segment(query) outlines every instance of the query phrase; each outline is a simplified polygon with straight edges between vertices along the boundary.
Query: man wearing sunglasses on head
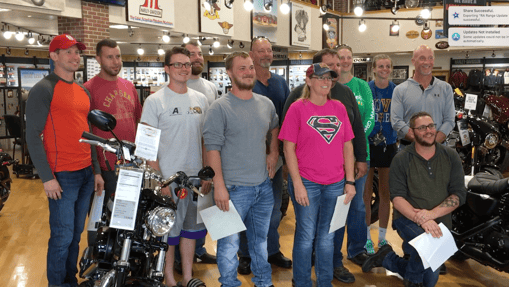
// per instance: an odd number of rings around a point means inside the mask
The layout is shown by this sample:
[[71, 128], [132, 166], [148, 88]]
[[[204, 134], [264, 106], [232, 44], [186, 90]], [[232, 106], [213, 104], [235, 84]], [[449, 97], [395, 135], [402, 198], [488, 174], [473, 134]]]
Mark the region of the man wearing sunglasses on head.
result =
[[[206, 162], [202, 141], [202, 130], [205, 113], [209, 106], [206, 96], [201, 93], [187, 87], [187, 82], [191, 75], [190, 51], [185, 48], [181, 47], [175, 47], [165, 53], [164, 68], [170, 79], [170, 83], [149, 97], [145, 102], [140, 122], [162, 130], [161, 134], [157, 160], [149, 163], [155, 169], [161, 171], [163, 178], [167, 178], [179, 171], [184, 171], [188, 176], [196, 175]], [[181, 286], [206, 286], [201, 280], [192, 277], [192, 266], [195, 253], [195, 241], [206, 236], [206, 230], [203, 223], [197, 224], [196, 216], [197, 216], [196, 204], [193, 204], [194, 197], [192, 192], [188, 191], [188, 195], [178, 201], [176, 221], [170, 232], [168, 240], [169, 248], [166, 255], [165, 276], [165, 283], [169, 286], [178, 286], [173, 273], [175, 245], [180, 244], [183, 276]], [[170, 186], [162, 189], [163, 194], [171, 195], [174, 201], [178, 199], [174, 191], [174, 186]], [[201, 192], [205, 194], [210, 191], [210, 182], [202, 182]]]
[[410, 117], [408, 133], [416, 140], [395, 156], [391, 164], [389, 182], [391, 199], [394, 207], [393, 216], [393, 229], [397, 231], [407, 247], [408, 259], [402, 258], [395, 254], [390, 245], [383, 245], [375, 255], [368, 257], [362, 267], [363, 272], [368, 272], [375, 267], [383, 267], [402, 276], [406, 287], [422, 286], [431, 287], [436, 285], [439, 275], [439, 268], [434, 273], [431, 268], [425, 269], [418, 252], [407, 243], [425, 232], [439, 239], [443, 234], [438, 224], [443, 223], [447, 228], [451, 228], [452, 224], [451, 213], [465, 202], [466, 196], [463, 170], [459, 156], [455, 150], [437, 143], [436, 136], [438, 132], [435, 124], [430, 114], [426, 112], [418, 112]]

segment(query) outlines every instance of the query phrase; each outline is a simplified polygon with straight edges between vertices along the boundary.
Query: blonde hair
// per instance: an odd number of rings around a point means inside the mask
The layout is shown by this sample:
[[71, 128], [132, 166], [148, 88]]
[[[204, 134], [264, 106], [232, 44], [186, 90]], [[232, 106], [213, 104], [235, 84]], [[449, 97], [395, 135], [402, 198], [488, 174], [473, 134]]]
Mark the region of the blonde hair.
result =
[[[301, 99], [309, 101], [311, 95], [310, 94], [310, 89], [307, 83], [305, 84], [300, 97], [298, 98]], [[330, 100], [331, 100], [331, 93], [330, 91], [327, 95], [327, 99]], [[331, 88], [332, 90], [332, 87]]]
[[391, 70], [393, 69], [393, 64], [392, 60], [388, 55], [384, 54], [378, 54], [380, 55], [376, 55], [373, 59], [372, 66], [372, 71], [375, 77], [376, 77], [376, 73], [375, 70], [377, 65], [377, 61], [380, 60], [386, 59], [390, 60]]

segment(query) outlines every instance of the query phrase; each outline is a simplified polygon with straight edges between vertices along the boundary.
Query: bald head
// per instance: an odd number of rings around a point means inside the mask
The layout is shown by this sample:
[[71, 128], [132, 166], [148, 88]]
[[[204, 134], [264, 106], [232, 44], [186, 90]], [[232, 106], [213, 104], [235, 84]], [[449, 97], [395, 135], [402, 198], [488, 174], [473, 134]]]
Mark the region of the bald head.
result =
[[426, 45], [422, 45], [413, 51], [412, 63], [415, 68], [415, 75], [417, 78], [424, 77], [429, 77], [432, 75], [432, 71], [434, 64], [434, 54], [432, 49]]
[[413, 51], [413, 59], [416, 58], [416, 54], [420, 54], [422, 52], [432, 53], [434, 57], [434, 51], [428, 46], [424, 44], [419, 46]]

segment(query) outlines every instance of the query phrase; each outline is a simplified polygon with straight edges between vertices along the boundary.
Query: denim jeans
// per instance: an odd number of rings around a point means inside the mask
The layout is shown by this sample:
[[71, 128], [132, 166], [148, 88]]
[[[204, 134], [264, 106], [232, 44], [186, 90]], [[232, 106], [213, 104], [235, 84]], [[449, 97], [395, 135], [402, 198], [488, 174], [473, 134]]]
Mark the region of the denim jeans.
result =
[[51, 234], [48, 245], [47, 264], [47, 276], [49, 285], [62, 286], [66, 287], [78, 285], [76, 275], [78, 271], [77, 267], [77, 263], [79, 252], [79, 245], [81, 234], [84, 228], [85, 221], [89, 207], [90, 199], [92, 193], [94, 189], [94, 177], [91, 166], [77, 171], [65, 172], [55, 172], [55, 177], [62, 189], [61, 199], [57, 200], [49, 199], [49, 204], [50, 216], [49, 221]]
[[[347, 233], [347, 254], [348, 258], [352, 258], [366, 251], [364, 246], [365, 246], [367, 238], [367, 226], [365, 217], [366, 215], [365, 205], [363, 199], [364, 188], [366, 183], [367, 174], [355, 181], [356, 193], [353, 199], [352, 199], [346, 223]], [[343, 265], [342, 261], [343, 256], [341, 251], [345, 232], [345, 226], [335, 232], [334, 247], [334, 269]], [[369, 161], [368, 163], [368, 171], [369, 169]]]
[[307, 192], [310, 205], [305, 207], [296, 202], [294, 192], [293, 183], [289, 176], [288, 186], [292, 186], [289, 190], [294, 207], [296, 219], [296, 225], [294, 238], [293, 257], [293, 276], [296, 287], [304, 286], [309, 287], [313, 286], [311, 279], [311, 259], [314, 246], [316, 254], [315, 263], [315, 270], [318, 287], [328, 286], [332, 286], [333, 274], [333, 270], [331, 267], [333, 262], [334, 240], [335, 233], [329, 233], [330, 225], [337, 201], [337, 197], [343, 194], [344, 190], [344, 180], [330, 185], [324, 185], [312, 182], [304, 178], [302, 180]]
[[[271, 281], [271, 266], [268, 262], [267, 243], [267, 237], [271, 215], [268, 211], [273, 209], [274, 200], [271, 181], [268, 177], [263, 183], [255, 186], [243, 186], [227, 185], [230, 198], [241, 218], [246, 226], [246, 232], [248, 243], [249, 253], [253, 255], [251, 262], [251, 269], [254, 275], [252, 280], [255, 285], [261, 287], [266, 287], [272, 285]], [[238, 233], [218, 240], [217, 247], [217, 263], [220, 274], [219, 281], [224, 287], [232, 287], [241, 286], [241, 282], [237, 278], [237, 274], [238, 262], [237, 253], [239, 249], [240, 235]]]
[[[274, 198], [274, 206], [272, 210], [268, 234], [267, 245], [268, 256], [274, 255], [280, 251], [279, 236], [278, 228], [279, 228], [282, 213], [281, 212], [282, 197], [283, 181], [283, 177], [282, 172], [283, 168], [281, 167], [275, 174], [274, 178], [272, 180], [272, 186]], [[250, 257], [248, 251], [247, 238], [245, 232], [240, 232], [240, 242], [239, 257]]]
[[[406, 260], [400, 257], [393, 252], [390, 252], [385, 258], [382, 266], [391, 271], [399, 274], [404, 278], [414, 283], [422, 283], [427, 287], [432, 287], [436, 285], [439, 275], [439, 268], [434, 273], [431, 268], [424, 269], [421, 259], [417, 251], [409, 245], [407, 245], [410, 256], [409, 260]], [[416, 237], [425, 232], [424, 230], [415, 223], [405, 217], [401, 217], [393, 221], [393, 227], [398, 233], [405, 243], [407, 243]]]

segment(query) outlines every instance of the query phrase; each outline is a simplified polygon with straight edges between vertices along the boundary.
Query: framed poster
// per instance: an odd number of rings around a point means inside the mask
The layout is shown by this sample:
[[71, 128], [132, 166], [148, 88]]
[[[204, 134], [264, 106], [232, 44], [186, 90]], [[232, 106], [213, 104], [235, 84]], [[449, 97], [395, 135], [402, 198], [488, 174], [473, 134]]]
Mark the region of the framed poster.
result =
[[[275, 43], [277, 40], [277, 31], [278, 1], [274, 0], [253, 0], [254, 7], [251, 14], [252, 31], [251, 29], [251, 39], [252, 39], [258, 36], [263, 36], [268, 39], [271, 43]], [[265, 10], [264, 5], [271, 5], [271, 10], [269, 11]]]
[[224, 36], [224, 35], [233, 37], [235, 25], [234, 24], [234, 19], [233, 4], [229, 7], [225, 5], [225, 1], [219, 1], [215, 2], [208, 0], [198, 0], [199, 6], [199, 32], [207, 33]]
[[328, 26], [328, 30], [323, 29], [323, 37], [322, 35], [323, 43], [322, 48], [327, 48], [334, 49], [338, 44], [338, 40], [339, 22], [337, 18], [323, 18], [323, 25], [327, 24]]
[[50, 74], [50, 70], [49, 69], [45, 69], [23, 68], [18, 68], [18, 72], [19, 86], [20, 86], [22, 90], [30, 91], [30, 90], [34, 85], [45, 77]]
[[355, 78], [356, 77], [365, 81], [368, 81], [367, 68], [367, 64], [355, 64], [353, 65], [354, 73], [353, 72]]
[[130, 22], [134, 22], [165, 27], [168, 28], [174, 28], [174, 23], [175, 19], [174, 14], [174, 0], [157, 0], [153, 1], [141, 0], [129, 0], [126, 7], [126, 21]]
[[290, 41], [291, 45], [297, 46], [310, 47], [311, 43], [311, 25], [310, 21], [311, 11], [311, 7], [300, 4], [293, 2], [292, 6], [290, 26]]
[[394, 66], [391, 75], [392, 80], [395, 84], [399, 84], [407, 80], [409, 76], [409, 66]]

